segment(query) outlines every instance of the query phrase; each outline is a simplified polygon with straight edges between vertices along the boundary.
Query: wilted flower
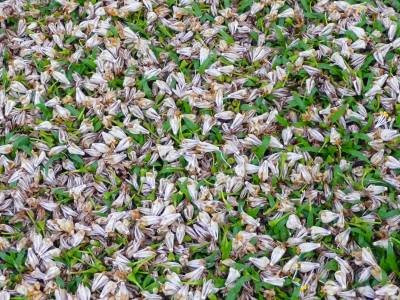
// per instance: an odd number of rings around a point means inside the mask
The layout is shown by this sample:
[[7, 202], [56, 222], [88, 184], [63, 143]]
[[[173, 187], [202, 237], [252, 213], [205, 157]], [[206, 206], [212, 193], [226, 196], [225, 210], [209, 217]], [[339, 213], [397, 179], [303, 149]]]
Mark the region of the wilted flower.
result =
[[400, 106], [399, 8], [396, 1], [270, 1], [192, 1], [109, 0], [83, 1], [8, 1], [0, 1], [0, 150], [0, 298], [59, 299], [201, 299], [214, 298], [267, 299], [281, 297], [344, 299], [394, 299], [399, 297], [399, 279], [396, 258], [400, 250], [398, 242], [400, 198], [399, 110]]

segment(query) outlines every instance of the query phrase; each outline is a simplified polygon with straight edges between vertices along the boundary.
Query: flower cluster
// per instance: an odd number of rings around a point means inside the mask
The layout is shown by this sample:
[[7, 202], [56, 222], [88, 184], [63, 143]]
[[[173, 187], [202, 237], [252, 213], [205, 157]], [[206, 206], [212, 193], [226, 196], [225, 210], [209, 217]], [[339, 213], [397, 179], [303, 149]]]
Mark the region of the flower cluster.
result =
[[0, 7], [0, 299], [78, 299], [230, 299], [399, 299], [400, 293], [400, 169], [400, 2], [396, 0], [198, 0], [4, 0]]

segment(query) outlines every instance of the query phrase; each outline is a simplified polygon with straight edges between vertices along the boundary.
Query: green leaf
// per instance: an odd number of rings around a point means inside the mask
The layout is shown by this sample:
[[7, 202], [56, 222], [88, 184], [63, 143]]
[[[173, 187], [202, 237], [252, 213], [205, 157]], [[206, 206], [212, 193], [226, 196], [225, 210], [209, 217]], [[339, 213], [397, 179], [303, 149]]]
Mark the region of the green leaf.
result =
[[279, 115], [276, 115], [276, 119], [278, 123], [282, 126], [287, 127], [290, 125], [288, 121], [283, 117]]
[[265, 153], [268, 148], [270, 141], [270, 136], [265, 136], [262, 141], [262, 144], [256, 147], [253, 151], [256, 155], [259, 160], [260, 160], [264, 157]]
[[158, 174], [159, 176], [168, 175], [180, 172], [185, 170], [185, 168], [179, 167], [163, 167], [159, 173]]
[[201, 18], [203, 14], [200, 7], [198, 3], [194, 2], [192, 5], [192, 9], [195, 16], [199, 18]]
[[223, 1], [224, 3], [224, 7], [227, 8], [231, 6], [231, 1], [229, 0], [225, 0]]
[[111, 80], [107, 82], [109, 83], [108, 84], [109, 88], [114, 89], [121, 89], [123, 86], [123, 78], [121, 77], [116, 77]]
[[226, 41], [228, 45], [232, 45], [235, 41], [233, 37], [227, 33], [222, 28], [219, 33], [222, 38]]
[[13, 145], [15, 149], [24, 151], [26, 154], [30, 156], [32, 152], [32, 145], [30, 140], [28, 136], [22, 135], [21, 135], [17, 137], [13, 143]]
[[396, 216], [399, 215], [400, 215], [400, 209], [396, 209], [388, 211], [387, 210], [386, 208], [382, 207], [378, 210], [378, 214], [380, 218], [385, 220]]
[[369, 161], [365, 154], [357, 150], [351, 149], [347, 149], [343, 148], [342, 151], [345, 153], [347, 153], [356, 158], [365, 162], [369, 163]]
[[300, 0], [301, 4], [306, 12], [310, 13], [311, 12], [311, 8], [310, 8], [311, 6], [309, 0], [301, 0], [301, 2]]
[[295, 288], [290, 298], [291, 300], [295, 300], [300, 298], [300, 287], [298, 286], [296, 287]]
[[200, 127], [189, 119], [187, 118], [183, 118], [184, 123], [187, 128], [188, 129], [193, 132], [198, 131]]
[[83, 59], [82, 62], [85, 67], [87, 67], [87, 69], [91, 71], [95, 71], [97, 66], [95, 60], [94, 56], [92, 59], [92, 57], [88, 57], [88, 58]]
[[393, 245], [391, 241], [389, 241], [388, 244], [386, 256], [386, 261], [390, 269], [396, 273], [398, 275], [400, 275], [399, 267], [397, 261], [398, 258], [394, 251]]
[[219, 260], [219, 251], [214, 251], [213, 253], [205, 258], [206, 264], [206, 268], [212, 268], [214, 267], [217, 260]]
[[331, 260], [327, 262], [324, 267], [327, 271], [337, 271], [339, 269], [338, 264], [335, 260]]
[[250, 280], [250, 276], [249, 275], [245, 275], [237, 280], [234, 286], [229, 291], [225, 299], [226, 300], [236, 300], [240, 296], [240, 292], [244, 284], [249, 280]]
[[335, 123], [344, 115], [347, 109], [347, 105], [344, 105], [342, 106], [331, 115], [331, 121]]
[[61, 204], [66, 204], [72, 201], [73, 200], [68, 193], [64, 191], [60, 188], [54, 188], [52, 192], [57, 202]]
[[248, 10], [252, 5], [254, 1], [252, 0], [241, 0], [239, 3], [238, 12], [241, 13], [242, 13]]
[[152, 98], [152, 92], [147, 80], [146, 79], [142, 79], [140, 82], [140, 87], [143, 91], [145, 94], [147, 98]]
[[221, 241], [221, 256], [222, 260], [226, 259], [230, 257], [230, 255], [232, 248], [232, 240], [228, 239], [227, 234], [226, 232], [225, 232]]
[[367, 70], [371, 64], [375, 61], [375, 59], [372, 54], [368, 54], [367, 58], [365, 60], [360, 69], [363, 70]]
[[187, 181], [183, 182], [179, 182], [177, 183], [180, 191], [186, 196], [186, 198], [191, 200], [192, 199], [188, 190], [187, 183]]
[[69, 157], [73, 163], [75, 167], [75, 168], [79, 169], [83, 167], [84, 166], [84, 162], [82, 158], [81, 157], [81, 156], [74, 154], [69, 154]]
[[366, 134], [358, 132], [355, 133], [353, 133], [353, 136], [358, 139], [368, 142], [372, 139]]
[[293, 95], [293, 100], [292, 100], [287, 104], [289, 104], [289, 108], [296, 108], [300, 110], [301, 112], [305, 112], [307, 107], [307, 106], [306, 102], [304, 98], [298, 95]]
[[201, 74], [204, 74], [205, 70], [210, 66], [216, 61], [217, 57], [215, 53], [211, 53], [205, 60], [198, 68], [198, 72]]
[[92, 124], [95, 132], [96, 132], [100, 131], [103, 127], [102, 121], [100, 120], [98, 116], [95, 116], [92, 120]]
[[282, 31], [279, 26], [275, 25], [274, 27], [276, 35], [276, 37], [279, 43], [284, 45], [285, 43], [285, 38], [282, 32]]
[[41, 118], [46, 121], [51, 120], [52, 116], [53, 116], [53, 112], [52, 108], [45, 106], [44, 102], [40, 101], [40, 102], [36, 104], [36, 106], [40, 111], [42, 113], [42, 117]]

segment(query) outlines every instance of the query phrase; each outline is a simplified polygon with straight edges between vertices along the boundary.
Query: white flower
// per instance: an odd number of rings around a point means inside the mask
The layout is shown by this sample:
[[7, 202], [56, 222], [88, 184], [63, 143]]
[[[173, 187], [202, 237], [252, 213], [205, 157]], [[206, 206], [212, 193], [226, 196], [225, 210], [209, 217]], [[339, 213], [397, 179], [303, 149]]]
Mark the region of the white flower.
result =
[[309, 272], [316, 269], [320, 267], [320, 265], [319, 263], [309, 262], [301, 262], [299, 263], [300, 267], [300, 272], [305, 273]]
[[298, 216], [293, 214], [291, 214], [288, 219], [286, 225], [287, 228], [294, 230], [302, 228], [302, 225]]
[[286, 249], [285, 248], [281, 246], [276, 246], [278, 247], [275, 247], [271, 255], [271, 260], [270, 265], [274, 265], [279, 262], [282, 257], [286, 251]]
[[5, 145], [1, 145], [0, 148], [0, 154], [7, 154], [11, 153], [13, 149], [13, 145], [11, 144], [7, 144]]
[[383, 141], [391, 141], [396, 138], [400, 136], [400, 135], [397, 130], [389, 129], [381, 129], [380, 133], [380, 137], [381, 137]]
[[70, 144], [67, 149], [69, 153], [79, 155], [85, 155], [85, 152], [77, 146], [74, 144]]
[[339, 217], [339, 214], [330, 211], [324, 210], [320, 212], [320, 217], [322, 222], [325, 223], [329, 223], [333, 221]]
[[201, 276], [205, 270], [205, 267], [203, 266], [200, 267], [191, 272], [187, 273], [183, 276], [183, 280], [191, 281], [198, 280], [202, 277]]
[[318, 238], [321, 237], [326, 236], [331, 234], [331, 231], [327, 229], [320, 227], [316, 226], [312, 226], [311, 229], [311, 237], [313, 240]]
[[399, 169], [400, 167], [400, 161], [395, 158], [392, 156], [387, 156], [386, 159], [385, 166], [389, 168], [390, 169]]
[[11, 83], [10, 88], [13, 91], [19, 93], [26, 93], [27, 91], [27, 89], [21, 82], [15, 81]]
[[386, 190], [387, 192], [387, 187], [383, 186], [374, 185], [370, 185], [365, 189], [369, 192], [375, 195], [378, 195], [384, 193]]
[[361, 255], [362, 253], [362, 261], [367, 264], [372, 266], [376, 266], [377, 264], [375, 259], [370, 249], [368, 248], [362, 248]]
[[54, 79], [55, 79], [61, 83], [68, 85], [70, 84], [70, 82], [65, 75], [65, 74], [62, 73], [58, 71], [54, 71], [52, 74]]
[[231, 267], [229, 270], [229, 273], [227, 278], [225, 282], [225, 286], [231, 286], [240, 276], [240, 272], [234, 268]]
[[261, 270], [265, 270], [268, 266], [270, 262], [268, 258], [264, 256], [260, 258], [254, 257], [249, 258], [249, 261], [255, 265], [255, 266]]
[[268, 276], [267, 277], [263, 277], [263, 281], [271, 285], [281, 287], [283, 286], [285, 280], [283, 278]]
[[77, 296], [78, 300], [89, 300], [91, 296], [91, 292], [90, 292], [89, 288], [86, 287], [81, 284], [78, 287], [77, 292]]
[[337, 52], [336, 52], [332, 54], [331, 59], [331, 60], [343, 70], [348, 70], [348, 68], [342, 56]]
[[299, 253], [305, 253], [313, 251], [321, 247], [321, 244], [319, 243], [315, 243], [309, 242], [311, 243], [303, 243], [299, 245], [298, 244]]
[[375, 291], [376, 295], [381, 296], [389, 297], [391, 296], [395, 296], [399, 291], [399, 287], [398, 287], [393, 284], [387, 284], [383, 286]]
[[331, 128], [330, 136], [330, 140], [331, 144], [338, 145], [341, 143], [341, 137], [339, 133], [338, 133], [334, 127]]

